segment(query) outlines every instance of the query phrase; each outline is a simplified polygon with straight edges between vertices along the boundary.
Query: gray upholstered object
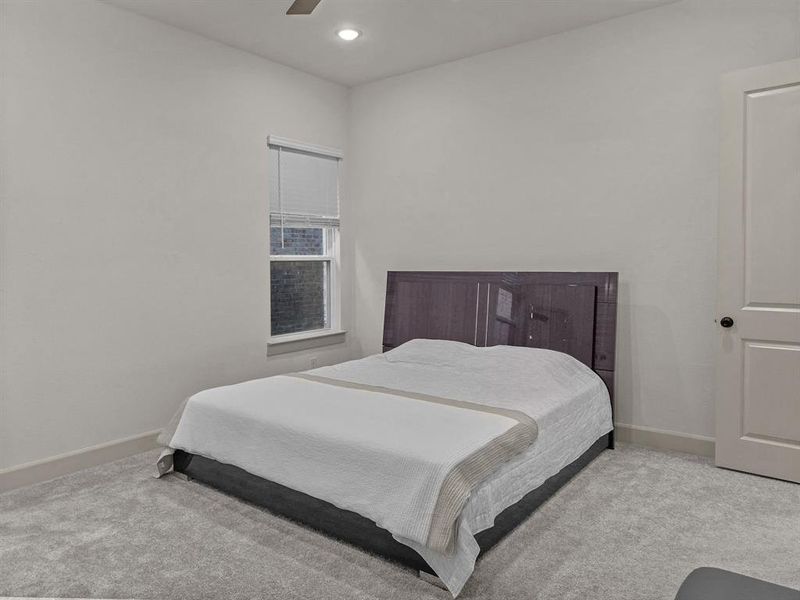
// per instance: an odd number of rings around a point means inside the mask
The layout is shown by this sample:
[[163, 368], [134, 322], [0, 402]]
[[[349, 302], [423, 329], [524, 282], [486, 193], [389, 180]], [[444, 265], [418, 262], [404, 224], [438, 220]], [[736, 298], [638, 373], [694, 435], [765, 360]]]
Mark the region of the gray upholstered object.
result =
[[800, 591], [721, 569], [706, 567], [702, 567], [695, 570], [688, 576], [679, 589], [676, 600], [800, 600]]

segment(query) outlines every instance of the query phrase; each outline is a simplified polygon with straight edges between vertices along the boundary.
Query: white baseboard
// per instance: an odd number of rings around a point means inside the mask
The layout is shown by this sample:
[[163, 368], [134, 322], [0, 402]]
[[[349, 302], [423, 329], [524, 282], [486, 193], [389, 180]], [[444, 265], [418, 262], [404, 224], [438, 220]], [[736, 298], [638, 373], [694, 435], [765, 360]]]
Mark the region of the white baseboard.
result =
[[715, 440], [711, 437], [677, 432], [642, 426], [619, 423], [615, 423], [615, 439], [623, 442], [627, 442], [650, 447], [688, 453], [702, 456], [713, 457], [715, 449]]
[[84, 469], [102, 464], [156, 448], [159, 431], [152, 431], [40, 460], [0, 470], [0, 492], [7, 491], [45, 481]]

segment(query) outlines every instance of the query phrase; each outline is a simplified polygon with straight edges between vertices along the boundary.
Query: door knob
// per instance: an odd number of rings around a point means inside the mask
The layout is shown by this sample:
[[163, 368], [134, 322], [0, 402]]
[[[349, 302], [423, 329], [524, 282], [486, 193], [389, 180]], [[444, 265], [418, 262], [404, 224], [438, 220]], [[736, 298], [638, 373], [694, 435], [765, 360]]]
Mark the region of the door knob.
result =
[[730, 328], [734, 325], [734, 321], [731, 317], [725, 316], [720, 319], [719, 323], [722, 327], [726, 328]]

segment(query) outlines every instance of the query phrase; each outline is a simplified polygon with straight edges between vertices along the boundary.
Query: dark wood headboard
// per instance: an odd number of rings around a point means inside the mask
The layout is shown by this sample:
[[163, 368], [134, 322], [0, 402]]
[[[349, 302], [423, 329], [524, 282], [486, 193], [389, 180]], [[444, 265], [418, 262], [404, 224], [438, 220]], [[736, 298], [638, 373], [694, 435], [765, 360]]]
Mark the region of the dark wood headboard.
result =
[[455, 340], [479, 346], [506, 345], [537, 347], [560, 351], [571, 355], [593, 369], [607, 385], [613, 404], [618, 273], [614, 272], [392, 272], [388, 272], [384, 322], [383, 347], [388, 350], [414, 338]]

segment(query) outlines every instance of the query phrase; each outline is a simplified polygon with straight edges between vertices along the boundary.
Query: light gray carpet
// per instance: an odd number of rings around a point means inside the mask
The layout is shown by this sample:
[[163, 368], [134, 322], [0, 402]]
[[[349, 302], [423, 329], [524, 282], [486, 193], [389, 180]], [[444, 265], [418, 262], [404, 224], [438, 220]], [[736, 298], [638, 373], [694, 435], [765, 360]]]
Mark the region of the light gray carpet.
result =
[[[449, 598], [448, 594], [416, 578], [412, 573], [204, 487], [173, 478], [151, 479], [154, 453], [148, 453], [0, 496], [0, 595], [172, 599], [230, 599], [263, 598], [354, 599]], [[627, 446], [603, 454], [481, 561], [462, 598], [634, 600], [673, 599], [681, 580], [697, 565], [718, 566], [800, 589], [800, 486], [714, 468], [706, 459]]]

